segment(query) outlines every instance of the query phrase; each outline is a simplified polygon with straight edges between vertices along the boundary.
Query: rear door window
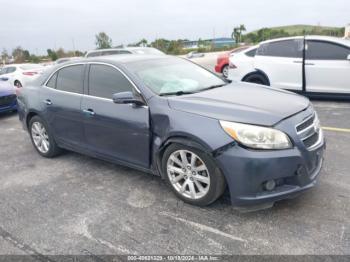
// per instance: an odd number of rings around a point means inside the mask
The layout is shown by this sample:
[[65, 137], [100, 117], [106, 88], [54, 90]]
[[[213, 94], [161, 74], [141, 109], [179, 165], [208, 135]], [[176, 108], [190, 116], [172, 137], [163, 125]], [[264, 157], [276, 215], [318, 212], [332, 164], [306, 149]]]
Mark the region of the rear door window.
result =
[[72, 65], [59, 70], [58, 73], [56, 83], [56, 89], [58, 90], [75, 93], [82, 94], [83, 92], [83, 79], [84, 65]]
[[2, 75], [7, 73], [7, 68], [3, 68], [2, 70], [1, 68], [0, 75]]
[[249, 57], [254, 57], [257, 51], [257, 49], [253, 49], [249, 51], [244, 54], [247, 55]]
[[55, 73], [49, 80], [46, 85], [48, 87], [52, 88], [56, 88], [56, 84], [57, 76], [59, 74]]
[[315, 41], [309, 40], [307, 42], [306, 59], [313, 60], [347, 60], [347, 58], [350, 53], [350, 48], [333, 43], [324, 41]]
[[114, 93], [129, 91], [133, 91], [133, 87], [129, 80], [119, 71], [111, 66], [103, 65], [92, 64], [90, 67], [89, 78], [89, 95], [98, 97], [103, 98], [112, 99]]
[[8, 71], [5, 73], [9, 74], [7, 73], [12, 73], [16, 71], [16, 67], [8, 67], [7, 70]]
[[293, 58], [302, 58], [303, 52], [303, 39], [294, 39], [290, 40], [286, 40], [274, 42], [267, 43], [263, 44], [259, 47], [257, 51], [257, 55], [264, 56], [282, 57]]

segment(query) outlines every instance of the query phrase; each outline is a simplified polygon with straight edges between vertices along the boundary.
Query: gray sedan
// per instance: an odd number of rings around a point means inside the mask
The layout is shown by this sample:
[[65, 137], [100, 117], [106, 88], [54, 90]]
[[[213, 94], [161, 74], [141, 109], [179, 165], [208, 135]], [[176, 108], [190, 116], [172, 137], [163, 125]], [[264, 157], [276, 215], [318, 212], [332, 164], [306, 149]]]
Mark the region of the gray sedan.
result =
[[20, 90], [18, 99], [19, 115], [24, 127], [28, 130], [35, 150], [44, 157], [55, 157], [64, 148], [161, 176], [177, 196], [186, 202], [201, 206], [210, 204], [220, 197], [227, 188], [233, 205], [248, 205], [269, 204], [282, 199], [293, 197], [301, 192], [314, 186], [322, 165], [324, 146], [324, 139], [317, 115], [308, 99], [286, 91], [244, 83], [230, 83], [187, 60], [169, 56], [121, 55], [81, 60], [60, 65], [47, 72], [32, 85]]

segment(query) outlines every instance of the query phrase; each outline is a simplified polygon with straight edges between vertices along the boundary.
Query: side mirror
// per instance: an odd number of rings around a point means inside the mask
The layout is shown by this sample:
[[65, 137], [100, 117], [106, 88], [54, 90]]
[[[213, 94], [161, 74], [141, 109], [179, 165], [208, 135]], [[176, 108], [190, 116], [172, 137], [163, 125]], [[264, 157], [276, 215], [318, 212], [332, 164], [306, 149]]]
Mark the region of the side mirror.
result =
[[126, 92], [122, 92], [113, 94], [113, 102], [117, 104], [132, 104], [140, 106], [145, 104], [144, 103], [144, 102], [138, 98], [136, 98], [134, 94], [132, 92], [128, 91]]
[[350, 61], [350, 53], [347, 57], [347, 60]]

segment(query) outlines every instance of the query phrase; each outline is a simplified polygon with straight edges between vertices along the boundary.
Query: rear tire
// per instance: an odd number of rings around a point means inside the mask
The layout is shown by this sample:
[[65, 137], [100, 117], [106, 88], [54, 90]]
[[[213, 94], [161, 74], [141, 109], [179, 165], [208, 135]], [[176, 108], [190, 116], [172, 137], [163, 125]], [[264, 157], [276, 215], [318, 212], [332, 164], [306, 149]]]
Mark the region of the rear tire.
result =
[[171, 144], [165, 151], [162, 160], [162, 168], [165, 179], [177, 197], [190, 204], [200, 206], [205, 206], [211, 204], [222, 195], [226, 187], [225, 178], [211, 156], [200, 150], [187, 146], [179, 144]]
[[254, 73], [247, 76], [243, 79], [244, 82], [248, 82], [257, 84], [269, 86], [269, 82], [265, 76], [259, 73]]
[[29, 131], [31, 139], [32, 142], [35, 148], [40, 155], [47, 158], [52, 158], [56, 156], [61, 153], [61, 150], [57, 145], [53, 137], [53, 135], [45, 121], [40, 117], [39, 116], [35, 116], [30, 119], [29, 124]]

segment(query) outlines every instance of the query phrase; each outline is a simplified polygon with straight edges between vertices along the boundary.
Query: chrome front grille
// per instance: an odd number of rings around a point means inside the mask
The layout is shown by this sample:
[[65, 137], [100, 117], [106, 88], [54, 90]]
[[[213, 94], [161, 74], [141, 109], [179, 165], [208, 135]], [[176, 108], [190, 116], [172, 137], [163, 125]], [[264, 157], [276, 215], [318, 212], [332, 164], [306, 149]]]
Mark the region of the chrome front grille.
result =
[[312, 150], [316, 148], [322, 143], [323, 139], [323, 135], [322, 131], [320, 127], [320, 123], [316, 112], [314, 112], [314, 113], [305, 119], [300, 123], [296, 126], [296, 130], [299, 137], [304, 144], [305, 146], [308, 150]]

